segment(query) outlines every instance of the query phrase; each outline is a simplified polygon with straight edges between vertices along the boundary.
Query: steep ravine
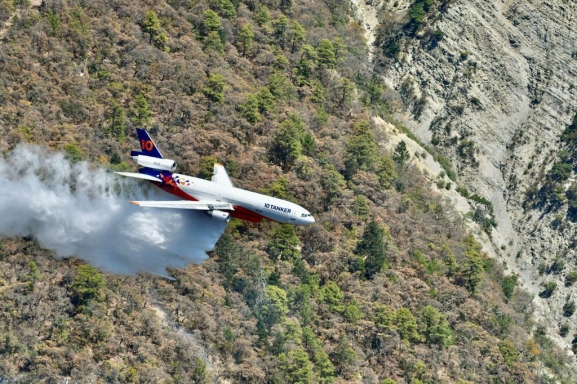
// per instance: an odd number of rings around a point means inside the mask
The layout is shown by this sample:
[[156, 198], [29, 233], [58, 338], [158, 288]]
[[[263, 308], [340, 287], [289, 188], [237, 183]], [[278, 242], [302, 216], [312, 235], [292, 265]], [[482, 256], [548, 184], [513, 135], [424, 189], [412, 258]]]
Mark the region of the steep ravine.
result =
[[[554, 229], [552, 225], [555, 215], [565, 211], [547, 213], [529, 206], [524, 207], [527, 189], [543, 179], [543, 175], [551, 166], [560, 145], [557, 139], [577, 111], [577, 27], [577, 3], [558, 0], [543, 1], [531, 0], [500, 1], [496, 0], [460, 0], [452, 3], [445, 11], [430, 16], [426, 27], [443, 31], [443, 38], [436, 48], [424, 47], [419, 39], [405, 39], [401, 54], [382, 68], [384, 81], [403, 96], [406, 109], [400, 118], [426, 143], [433, 144], [452, 161], [459, 174], [459, 183], [493, 202], [498, 225], [491, 235], [492, 249], [490, 253], [497, 256], [522, 277], [524, 287], [534, 294], [537, 320], [548, 328], [548, 333], [569, 351], [573, 335], [577, 330], [577, 315], [564, 318], [562, 307], [570, 299], [577, 299], [574, 287], [564, 287], [566, 272], [577, 270], [574, 242], [577, 227], [568, 221]], [[550, 264], [557, 254], [565, 260], [565, 269], [557, 275], [539, 275], [538, 266], [543, 263]], [[384, 7], [389, 15], [401, 17], [407, 6], [404, 1], [395, 8], [392, 1], [373, 6]], [[550, 299], [539, 298], [543, 281], [557, 280], [557, 288]], [[568, 321], [572, 329], [564, 340], [558, 334], [559, 324]], [[363, 23], [369, 36], [376, 29], [369, 20]], [[356, 16], [371, 14], [365, 4]]]

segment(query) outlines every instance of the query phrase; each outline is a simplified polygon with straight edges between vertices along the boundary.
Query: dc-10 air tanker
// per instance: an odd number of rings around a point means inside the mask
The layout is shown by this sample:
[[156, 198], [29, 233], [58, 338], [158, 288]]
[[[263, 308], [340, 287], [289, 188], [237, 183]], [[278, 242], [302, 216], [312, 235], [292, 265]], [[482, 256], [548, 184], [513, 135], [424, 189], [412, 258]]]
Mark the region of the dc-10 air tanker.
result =
[[297, 204], [284, 200], [234, 187], [224, 167], [220, 164], [214, 164], [213, 176], [210, 181], [176, 173], [173, 172], [177, 165], [175, 161], [163, 157], [146, 130], [136, 128], [142, 151], [131, 151], [131, 157], [141, 167], [138, 173], [126, 172], [116, 172], [120, 175], [149, 181], [165, 191], [183, 199], [179, 201], [130, 201], [134, 204], [143, 207], [149, 207], [198, 210], [205, 211], [208, 216], [215, 220], [228, 223], [232, 217], [257, 223], [263, 219], [298, 225], [308, 225], [315, 222], [314, 218], [310, 212]]

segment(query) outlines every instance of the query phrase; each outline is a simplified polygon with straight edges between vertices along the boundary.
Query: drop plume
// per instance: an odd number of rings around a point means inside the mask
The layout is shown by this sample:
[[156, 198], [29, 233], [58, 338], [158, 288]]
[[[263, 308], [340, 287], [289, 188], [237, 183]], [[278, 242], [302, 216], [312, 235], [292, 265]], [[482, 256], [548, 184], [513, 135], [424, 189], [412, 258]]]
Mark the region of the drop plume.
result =
[[37, 146], [19, 145], [4, 158], [0, 158], [0, 234], [8, 237], [21, 236], [32, 236], [42, 247], [54, 251], [58, 257], [75, 256], [105, 271], [120, 274], [134, 274], [138, 272], [146, 272], [168, 277], [166, 267], [182, 267], [190, 263], [200, 263], [207, 258], [207, 251], [212, 250], [227, 225], [211, 219], [202, 212], [186, 210], [143, 208], [132, 205], [128, 200], [148, 199], [155, 200], [173, 200], [172, 196], [152, 186], [146, 182], [123, 178], [101, 168], [91, 168], [87, 162], [70, 164], [61, 153], [51, 153]]

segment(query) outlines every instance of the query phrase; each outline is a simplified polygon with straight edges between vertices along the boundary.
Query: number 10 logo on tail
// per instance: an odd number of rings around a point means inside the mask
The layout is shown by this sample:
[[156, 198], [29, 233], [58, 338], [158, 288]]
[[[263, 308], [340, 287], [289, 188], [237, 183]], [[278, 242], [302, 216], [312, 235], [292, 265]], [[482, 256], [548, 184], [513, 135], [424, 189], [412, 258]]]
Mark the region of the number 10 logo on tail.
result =
[[154, 145], [151, 140], [141, 140], [141, 146], [143, 150], [150, 151], [154, 148]]

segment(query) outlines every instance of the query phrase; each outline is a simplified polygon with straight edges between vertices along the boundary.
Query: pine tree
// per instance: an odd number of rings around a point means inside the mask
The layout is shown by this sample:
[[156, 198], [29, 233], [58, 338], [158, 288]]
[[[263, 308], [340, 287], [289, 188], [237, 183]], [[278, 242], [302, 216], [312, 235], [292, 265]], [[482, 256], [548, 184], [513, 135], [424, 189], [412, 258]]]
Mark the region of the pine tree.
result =
[[420, 337], [416, 320], [414, 316], [410, 310], [406, 308], [402, 307], [396, 311], [395, 316], [395, 324], [400, 336], [402, 340], [404, 340], [412, 342], [416, 342], [420, 341]]
[[306, 384], [311, 382], [313, 372], [311, 363], [308, 354], [300, 347], [295, 348], [286, 353], [279, 354], [279, 359], [281, 367], [285, 373], [285, 380], [289, 383], [299, 383]]
[[134, 118], [136, 124], [141, 127], [145, 127], [151, 122], [151, 118], [152, 112], [150, 111], [148, 103], [144, 95], [141, 93], [136, 97], [135, 102], [135, 120]]
[[336, 63], [336, 59], [333, 46], [330, 40], [326, 39], [322, 39], [317, 49], [318, 61], [320, 68], [326, 68], [331, 69], [335, 67]]
[[31, 291], [34, 291], [36, 284], [36, 283], [40, 278], [40, 273], [38, 268], [35, 262], [30, 260], [29, 264], [29, 268], [30, 270], [27, 275], [26, 280], [28, 281], [29, 287]]
[[483, 247], [474, 239], [473, 235], [469, 235], [462, 241], [465, 248], [463, 255], [465, 256], [466, 260], [460, 272], [465, 286], [470, 293], [472, 294], [476, 294], [481, 283], [484, 269], [483, 260], [480, 252]]
[[302, 150], [301, 139], [304, 133], [304, 125], [300, 117], [296, 114], [292, 114], [280, 124], [278, 130], [273, 139], [270, 152], [273, 162], [282, 166], [283, 170], [287, 170], [292, 166], [297, 158], [301, 156]]
[[206, 180], [210, 180], [212, 177], [214, 170], [214, 164], [218, 162], [218, 159], [212, 156], [207, 156], [202, 158], [200, 165], [200, 170], [198, 174], [198, 177]]
[[334, 377], [334, 367], [327, 354], [323, 349], [321, 341], [317, 337], [314, 332], [310, 327], [303, 327], [303, 343], [311, 356], [314, 363], [313, 369], [315, 373], [315, 377], [313, 381], [325, 384], [333, 383]]
[[109, 129], [107, 130], [110, 135], [121, 141], [125, 139], [125, 124], [126, 116], [124, 108], [115, 100], [113, 98], [111, 101], [110, 109], [108, 113]]
[[384, 229], [379, 226], [377, 222], [373, 220], [367, 224], [361, 240], [357, 246], [355, 253], [365, 258], [365, 276], [367, 279], [371, 279], [385, 267], [386, 257], [386, 246]]
[[274, 325], [283, 321], [285, 317], [289, 312], [287, 294], [282, 288], [272, 285], [268, 285], [265, 290], [265, 296], [263, 301], [257, 309], [265, 324], [270, 329]]
[[338, 105], [341, 108], [349, 108], [351, 105], [354, 97], [355, 91], [355, 86], [353, 82], [349, 79], [345, 77], [346, 78], [342, 78], [340, 86], [340, 94], [341, 96]]
[[233, 4], [230, 0], [213, 0], [214, 7], [218, 10], [223, 17], [227, 19], [233, 19], [236, 15], [236, 10]]
[[239, 33], [239, 46], [242, 52], [242, 56], [251, 56], [253, 48], [254, 32], [250, 24], [245, 24], [241, 29]]
[[391, 330], [395, 329], [395, 312], [389, 307], [381, 304], [377, 304], [374, 312], [375, 314], [373, 320], [376, 326], [381, 330]]
[[264, 5], [260, 4], [257, 7], [256, 11], [255, 18], [254, 18], [257, 24], [261, 27], [265, 24], [271, 20], [270, 10]]
[[262, 87], [256, 95], [258, 104], [258, 109], [261, 114], [263, 114], [274, 111], [276, 107], [276, 98], [271, 92], [268, 87]]
[[290, 24], [290, 38], [289, 40], [291, 44], [291, 54], [297, 51], [302, 45], [306, 39], [306, 29], [297, 21], [295, 21]]
[[221, 29], [221, 24], [220, 19], [217, 14], [213, 11], [209, 9], [204, 12], [203, 17], [203, 22], [204, 36], [208, 36], [209, 32], [215, 32], [220, 33]]
[[504, 340], [498, 343], [498, 348], [502, 355], [505, 362], [509, 367], [513, 367], [514, 363], [518, 360], [518, 350], [512, 342], [508, 340]]
[[361, 219], [367, 219], [370, 213], [370, 208], [368, 200], [365, 196], [359, 195], [357, 196], [356, 196], [351, 207], [351, 210], [355, 216]]
[[77, 273], [69, 288], [71, 289], [73, 303], [82, 311], [86, 305], [92, 301], [102, 301], [104, 298], [104, 288], [106, 284], [100, 272], [95, 268], [89, 265], [81, 265], [78, 269]]
[[312, 74], [317, 64], [317, 54], [313, 47], [307, 44], [304, 44], [301, 50], [301, 57], [296, 66], [295, 70], [297, 77], [297, 81], [299, 85], [308, 85]]
[[345, 163], [347, 179], [349, 179], [359, 170], [372, 171], [377, 162], [376, 149], [376, 145], [370, 126], [368, 122], [361, 122], [355, 126], [354, 136], [350, 138], [346, 146]]
[[344, 55], [346, 54], [347, 50], [346, 44], [344, 42], [342, 38], [337, 36], [338, 37], [335, 37], [332, 43], [333, 47], [334, 47], [334, 51], [337, 62], [341, 62], [345, 56]]
[[356, 364], [358, 360], [358, 355], [355, 350], [351, 347], [350, 342], [345, 335], [346, 334], [340, 333], [339, 338], [337, 345], [333, 354], [333, 361], [337, 364], [338, 368], [338, 375], [345, 375], [349, 374]]
[[249, 95], [246, 102], [240, 106], [240, 110], [241, 109], [246, 120], [252, 125], [256, 124], [261, 118], [259, 111], [259, 104], [258, 99], [256, 95]]
[[424, 336], [426, 344], [435, 344], [443, 347], [452, 344], [454, 341], [454, 336], [444, 315], [434, 308], [430, 306], [426, 306], [421, 312], [419, 319], [419, 327], [420, 333]]
[[301, 141], [302, 148], [304, 155], [309, 156], [313, 156], [316, 146], [316, 140], [314, 135], [309, 131], [308, 131], [302, 136]]
[[380, 185], [385, 189], [389, 189], [398, 177], [394, 161], [387, 155], [384, 155], [379, 158], [378, 174], [379, 180]]
[[161, 25], [158, 17], [153, 10], [149, 10], [146, 14], [145, 18], [143, 23], [145, 32], [149, 34], [149, 43], [152, 43], [153, 39], [159, 34]]
[[210, 31], [206, 37], [205, 36], [203, 50], [207, 52], [209, 51], [213, 51], [217, 53], [222, 54], [224, 51], [224, 46], [222, 42], [221, 37], [219, 33], [215, 31]]
[[224, 91], [226, 87], [224, 77], [219, 74], [210, 74], [207, 82], [203, 90], [205, 96], [216, 103], [220, 103], [224, 101]]
[[292, 10], [293, 0], [280, 0], [280, 6], [281, 12], [282, 12], [286, 14], [290, 14]]
[[300, 241], [297, 236], [293, 225], [287, 224], [283, 224], [276, 227], [272, 235], [267, 248], [268, 255], [274, 260], [278, 259], [287, 260], [294, 260], [300, 258], [300, 253], [299, 249], [300, 245]]
[[288, 28], [289, 22], [288, 18], [283, 14], [281, 14], [278, 18], [278, 19], [274, 21], [275, 36], [277, 39], [278, 43], [283, 50], [284, 50], [286, 41], [286, 32]]
[[401, 169], [405, 166], [406, 162], [410, 157], [410, 155], [407, 149], [407, 147], [406, 143], [403, 139], [395, 148], [393, 155], [393, 160], [398, 164]]
[[61, 22], [58, 14], [53, 11], [53, 10], [49, 9], [47, 12], [47, 17], [50, 25], [55, 36], [59, 38], [61, 37]]
[[341, 290], [337, 284], [332, 281], [330, 281], [323, 286], [320, 293], [321, 295], [322, 301], [326, 302], [331, 310], [340, 313], [344, 310], [343, 301], [344, 296]]
[[342, 196], [344, 188], [346, 187], [346, 182], [343, 176], [336, 170], [332, 164], [328, 164], [323, 168], [323, 172], [321, 176], [321, 185], [325, 193], [325, 207], [327, 207], [336, 199]]

